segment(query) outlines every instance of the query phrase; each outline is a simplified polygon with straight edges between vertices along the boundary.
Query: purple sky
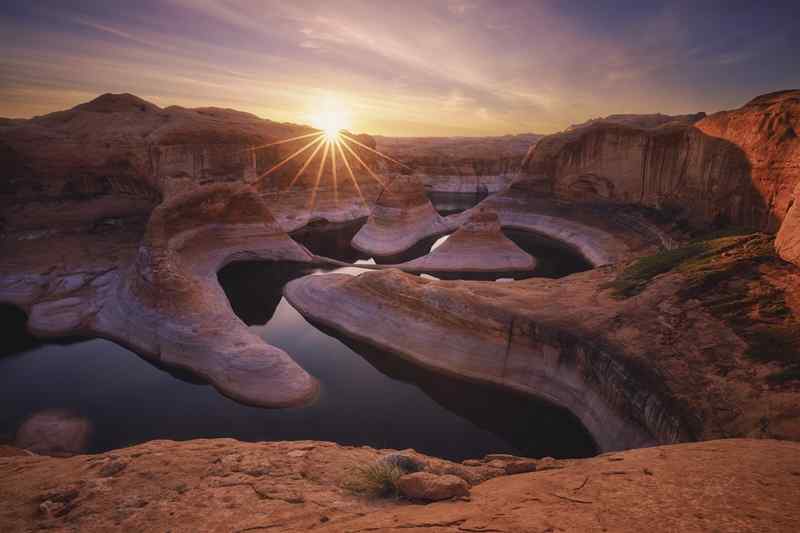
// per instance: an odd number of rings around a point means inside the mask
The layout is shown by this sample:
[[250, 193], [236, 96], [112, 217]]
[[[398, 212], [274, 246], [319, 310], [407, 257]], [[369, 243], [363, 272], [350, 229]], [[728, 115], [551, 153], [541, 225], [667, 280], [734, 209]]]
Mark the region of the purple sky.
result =
[[657, 2], [433, 0], [429, 1], [241, 1], [205, 0], [125, 1], [5, 1], [0, 8], [0, 116], [27, 117], [73, 106], [105, 92], [130, 92], [161, 105], [233, 107], [275, 120], [308, 123], [324, 109], [346, 112], [351, 130], [390, 135], [488, 135], [525, 132], [549, 133], [593, 117], [617, 113], [665, 112], [674, 114], [734, 108], [761, 93], [800, 87], [800, 9], [795, 2]]

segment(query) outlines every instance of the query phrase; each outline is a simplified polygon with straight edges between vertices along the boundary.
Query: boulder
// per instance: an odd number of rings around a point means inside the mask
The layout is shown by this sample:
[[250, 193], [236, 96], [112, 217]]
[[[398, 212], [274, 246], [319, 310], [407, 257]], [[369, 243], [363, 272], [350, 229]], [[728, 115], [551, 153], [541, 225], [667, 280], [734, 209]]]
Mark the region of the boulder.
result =
[[84, 453], [88, 450], [92, 433], [92, 425], [90, 421], [76, 413], [65, 409], [51, 409], [36, 413], [26, 420], [18, 429], [14, 445], [19, 448], [29, 450], [37, 454], [56, 456], [69, 456]]
[[532, 472], [537, 470], [537, 461], [530, 459], [519, 459], [508, 462], [504, 467], [505, 473], [509, 475]]
[[415, 500], [433, 501], [437, 501], [449, 499], [457, 497], [464, 497], [469, 495], [469, 487], [466, 481], [454, 475], [437, 475], [425, 472], [417, 472], [402, 476], [397, 483], [399, 491], [404, 497]]

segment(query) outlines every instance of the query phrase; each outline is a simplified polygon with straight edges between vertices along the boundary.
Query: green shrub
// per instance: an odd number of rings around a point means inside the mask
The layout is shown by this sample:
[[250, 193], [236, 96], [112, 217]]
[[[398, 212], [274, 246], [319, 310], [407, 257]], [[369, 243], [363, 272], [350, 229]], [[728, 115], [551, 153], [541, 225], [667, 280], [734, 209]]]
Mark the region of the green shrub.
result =
[[651, 280], [659, 275], [670, 271], [685, 261], [706, 251], [707, 247], [705, 243], [694, 243], [677, 249], [665, 251], [633, 261], [615, 280], [605, 285], [604, 288], [611, 288], [615, 297], [621, 299], [633, 296], [643, 291]]

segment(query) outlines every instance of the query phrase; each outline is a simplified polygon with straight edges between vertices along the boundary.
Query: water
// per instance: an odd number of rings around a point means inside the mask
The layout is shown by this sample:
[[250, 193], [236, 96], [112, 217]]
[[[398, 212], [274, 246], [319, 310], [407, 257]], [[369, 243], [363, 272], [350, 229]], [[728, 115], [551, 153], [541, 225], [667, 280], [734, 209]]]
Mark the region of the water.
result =
[[[98, 452], [156, 439], [231, 437], [247, 441], [312, 439], [399, 449], [413, 448], [425, 453], [456, 460], [496, 453], [511, 453], [528, 456], [583, 457], [596, 452], [591, 438], [573, 415], [548, 403], [486, 386], [444, 377], [414, 366], [397, 357], [363, 345], [310, 324], [282, 298], [282, 287], [290, 280], [312, 272], [306, 266], [288, 263], [241, 263], [227, 266], [218, 276], [237, 315], [266, 341], [289, 352], [298, 363], [321, 382], [321, 396], [313, 406], [287, 409], [263, 409], [241, 405], [217, 393], [212, 387], [183, 373], [159, 368], [112, 342], [99, 339], [79, 340], [67, 343], [39, 342], [23, 333], [24, 315], [12, 308], [0, 305], [0, 317], [9, 327], [0, 363], [0, 442], [12, 442], [19, 426], [31, 415], [49, 409], [67, 409], [89, 419], [93, 428], [89, 451]], [[358, 224], [301, 232], [294, 237], [319, 253], [347, 261], [372, 262], [349, 247], [349, 238], [358, 230]], [[516, 235], [556, 276], [581, 267], [575, 256], [533, 236]], [[337, 270], [354, 274], [359, 270], [353, 267]]]
[[444, 216], [461, 212], [466, 210], [472, 207], [485, 198], [487, 194], [477, 193], [456, 193], [434, 192], [428, 192], [427, 195], [434, 207], [440, 215]]

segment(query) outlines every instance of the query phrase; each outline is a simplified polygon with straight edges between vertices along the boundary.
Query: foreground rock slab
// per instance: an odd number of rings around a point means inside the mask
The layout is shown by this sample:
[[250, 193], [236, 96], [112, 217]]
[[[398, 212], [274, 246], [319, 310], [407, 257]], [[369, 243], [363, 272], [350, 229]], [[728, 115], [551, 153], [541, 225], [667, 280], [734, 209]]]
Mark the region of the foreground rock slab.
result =
[[68, 459], [18, 455], [0, 457], [0, 522], [4, 531], [17, 532], [45, 529], [60, 531], [103, 532], [113, 530], [195, 532], [300, 531], [429, 531], [452, 532], [481, 531], [525, 532], [546, 530], [640, 532], [644, 523], [650, 531], [793, 532], [800, 523], [800, 512], [795, 504], [800, 498], [800, 443], [737, 439], [649, 448], [598, 456], [590, 459], [561, 461], [541, 460], [540, 470], [504, 477], [501, 465], [520, 458], [489, 456], [460, 465], [428, 457], [429, 470], [436, 476], [482, 474], [472, 481], [469, 501], [459, 499], [421, 505], [402, 499], [374, 499], [355, 494], [342, 487], [353, 467], [377, 460], [391, 452], [316, 441], [245, 443], [226, 438], [182, 442], [156, 441], [99, 455], [79, 456]]

